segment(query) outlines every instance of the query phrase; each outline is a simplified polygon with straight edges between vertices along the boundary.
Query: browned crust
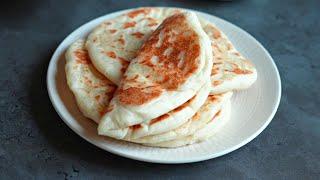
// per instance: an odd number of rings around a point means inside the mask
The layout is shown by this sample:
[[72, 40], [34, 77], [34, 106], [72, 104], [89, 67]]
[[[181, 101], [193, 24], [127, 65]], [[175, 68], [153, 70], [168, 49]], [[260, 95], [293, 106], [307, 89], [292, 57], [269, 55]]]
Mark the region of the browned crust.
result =
[[79, 49], [75, 51], [74, 54], [76, 58], [76, 62], [82, 64], [91, 64], [91, 60], [90, 59], [87, 51], [85, 50]]
[[[154, 87], [140, 88], [133, 87], [124, 89], [120, 86], [118, 93], [119, 93], [119, 99], [120, 103], [128, 105], [141, 105], [161, 95], [162, 89], [170, 91], [174, 91], [182, 84], [198, 69], [199, 61], [200, 47], [198, 43], [199, 37], [188, 25], [188, 23], [184, 14], [176, 14], [164, 20], [163, 24], [157, 29], [143, 45], [138, 54], [138, 63], [139, 63], [153, 69], [152, 70], [153, 75], [148, 78], [155, 83]], [[158, 57], [158, 63], [153, 64], [152, 60], [153, 56]], [[163, 33], [163, 39], [160, 39], [160, 33]], [[170, 47], [171, 53], [165, 53]], [[181, 52], [185, 53], [181, 61]], [[158, 45], [161, 40], [160, 46]], [[126, 81], [125, 77], [123, 82]]]

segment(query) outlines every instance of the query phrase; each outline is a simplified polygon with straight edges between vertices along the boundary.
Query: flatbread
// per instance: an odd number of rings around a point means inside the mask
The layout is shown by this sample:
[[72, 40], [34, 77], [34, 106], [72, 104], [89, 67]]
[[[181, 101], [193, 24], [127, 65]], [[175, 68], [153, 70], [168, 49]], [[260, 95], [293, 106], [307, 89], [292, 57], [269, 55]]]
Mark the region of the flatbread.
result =
[[[136, 57], [138, 50], [144, 42], [162, 21], [167, 16], [184, 11], [184, 10], [173, 8], [139, 8], [111, 20], [105, 22], [94, 30], [90, 35], [85, 46], [92, 52], [100, 52], [100, 55], [88, 54], [96, 60], [92, 63], [85, 49], [83, 40], [79, 40], [71, 46], [66, 54], [67, 62], [66, 69], [68, 84], [75, 96], [79, 108], [85, 116], [93, 120], [98, 123], [101, 117], [105, 112], [111, 110], [106, 108], [107, 107], [116, 87], [112, 83], [96, 70], [94, 66], [98, 67], [100, 72], [104, 72], [104, 75], [111, 78], [115, 83], [119, 84], [122, 76], [132, 58]], [[203, 103], [204, 92], [199, 90], [193, 97], [178, 107], [156, 118], [141, 123], [118, 129], [108, 130], [108, 133], [115, 133], [116, 138], [134, 142], [152, 144], [163, 143], [162, 147], [170, 146], [174, 147], [180, 144], [190, 144], [196, 142], [190, 135], [201, 123], [194, 125], [190, 118], [195, 112], [197, 108], [189, 108], [198, 106]], [[253, 64], [238, 52], [224, 33], [213, 24], [199, 17], [203, 29], [210, 38], [214, 61], [211, 73], [211, 84], [212, 82], [211, 94], [219, 96], [226, 91], [245, 89], [251, 86], [257, 80], [257, 72]], [[203, 111], [203, 107], [208, 103], [208, 99], [197, 114], [201, 113], [204, 117], [210, 111]], [[127, 24], [134, 21], [136, 22], [135, 26], [115, 29], [118, 27], [123, 27]], [[97, 45], [97, 47], [88, 45], [91, 43]], [[207, 122], [205, 120], [197, 122]], [[93, 41], [101, 43], [93, 43]], [[208, 135], [210, 131], [206, 131]], [[186, 137], [188, 133], [190, 137]], [[199, 94], [202, 94], [201, 99]]]
[[[106, 21], [96, 28], [89, 36], [87, 42], [87, 48], [95, 66], [98, 70], [116, 84], [119, 84], [122, 77], [130, 61], [135, 57], [138, 50], [142, 44], [165, 18], [173, 14], [186, 11], [186, 10], [175, 8], [145, 8], [138, 8], [122, 15]], [[199, 18], [204, 30], [208, 35], [211, 40], [212, 44], [214, 63], [212, 71], [212, 83], [213, 87], [211, 93], [216, 94], [227, 92], [231, 90], [239, 90], [248, 88], [257, 80], [257, 72], [253, 64], [239, 53], [225, 34], [212, 23], [205, 20], [201, 16]]]
[[141, 138], [148, 136], [164, 133], [173, 130], [178, 127], [187, 122], [190, 118], [196, 114], [199, 109], [204, 103], [209, 95], [209, 92], [211, 85], [209, 80], [200, 90], [195, 96], [180, 106], [175, 109], [156, 118], [149, 121], [138, 124], [124, 128], [120, 129], [110, 130], [106, 132], [106, 135], [118, 139], [122, 139], [127, 141], [136, 142], [136, 139]]
[[84, 47], [84, 40], [80, 39], [75, 42], [70, 46], [65, 55], [66, 59], [66, 63], [65, 67], [66, 75], [67, 82], [69, 87], [75, 96], [78, 106], [81, 112], [87, 117], [93, 120], [98, 123], [101, 117], [104, 113], [111, 99], [116, 88], [116, 86], [110, 81], [101, 74], [92, 66], [91, 61], [89, 57], [87, 52]]
[[232, 92], [226, 92], [228, 93], [213, 95], [209, 95], [206, 101], [195, 115], [182, 125], [179, 127], [175, 129], [168, 131], [164, 133], [145, 137], [131, 140], [130, 141], [138, 143], [158, 143], [182, 138], [182, 137], [191, 135], [195, 133], [200, 129], [204, 128], [213, 118], [213, 117], [218, 115], [219, 114], [222, 107], [226, 105], [229, 102], [232, 95]]
[[143, 144], [147, 146], [160, 147], [171, 148], [183, 146], [201, 142], [209, 139], [216, 134], [223, 130], [222, 128], [227, 122], [230, 118], [231, 112], [231, 104], [230, 99], [221, 109], [219, 112], [214, 115], [213, 119], [210, 120], [203, 128], [199, 129], [194, 133], [190, 135], [186, 136], [176, 139], [168, 141], [166, 141], [158, 143], [149, 143]]
[[109, 79], [116, 84], [119, 85], [122, 76], [127, 68], [131, 59], [135, 58], [137, 52], [140, 48], [142, 44], [151, 34], [165, 18], [171, 15], [175, 12], [175, 9], [165, 8], [138, 8], [112, 19], [106, 21], [93, 30], [89, 35], [86, 44], [88, 51], [93, 63], [97, 69]]
[[239, 53], [225, 34], [214, 25], [214, 24], [203, 19], [201, 19], [201, 23], [204, 30], [210, 38], [212, 47], [213, 55], [214, 62], [211, 74], [211, 78], [212, 86], [211, 94], [217, 94], [234, 90], [240, 90], [249, 88], [257, 79], [257, 73], [256, 69], [253, 64]]
[[132, 60], [109, 106], [108, 112], [103, 116], [98, 128], [98, 133], [105, 136], [109, 130], [120, 129], [145, 122], [158, 117], [178, 107], [193, 97], [206, 82], [210, 81], [210, 75], [212, 67], [212, 52], [210, 46], [210, 41], [208, 37], [202, 29], [196, 15], [191, 12], [176, 14], [166, 19], [151, 35], [141, 48], [136, 58]]

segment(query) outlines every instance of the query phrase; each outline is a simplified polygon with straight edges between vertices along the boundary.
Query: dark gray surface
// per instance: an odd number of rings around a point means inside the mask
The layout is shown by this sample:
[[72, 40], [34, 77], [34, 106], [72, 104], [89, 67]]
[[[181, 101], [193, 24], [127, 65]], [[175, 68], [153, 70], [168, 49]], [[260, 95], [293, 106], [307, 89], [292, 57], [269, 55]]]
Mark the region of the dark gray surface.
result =
[[[234, 2], [219, 3], [201, 0], [195, 1], [161, 1], [162, 3], [139, 1], [53, 1], [24, 1], [12, 0], [0, 5], [0, 53], [1, 57], [0, 72], [0, 175], [1, 179], [79, 179], [116, 177], [129, 178], [137, 177], [152, 178], [190, 178], [195, 177], [203, 179], [212, 177], [224, 179], [319, 179], [320, 173], [320, 84], [320, 9], [320, 1], [314, 0], [302, 1], [234, 0]], [[138, 6], [175, 6], [191, 8], [213, 14], [234, 23], [253, 35], [267, 48], [273, 57], [281, 73], [283, 93], [279, 110], [270, 125], [253, 141], [236, 151], [222, 157], [198, 163], [179, 165], [164, 165], [145, 163], [127, 159], [109, 153], [95, 147], [79, 137], [62, 122], [52, 107], [47, 94], [45, 80], [48, 63], [53, 51], [64, 38], [77, 27], [96, 17], [118, 10]]]

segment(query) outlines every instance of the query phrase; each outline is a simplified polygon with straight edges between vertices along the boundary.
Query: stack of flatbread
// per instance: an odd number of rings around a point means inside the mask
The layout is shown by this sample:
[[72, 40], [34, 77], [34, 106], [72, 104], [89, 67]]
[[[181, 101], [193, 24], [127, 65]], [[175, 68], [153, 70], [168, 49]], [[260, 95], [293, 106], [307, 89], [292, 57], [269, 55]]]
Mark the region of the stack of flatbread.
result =
[[173, 8], [138, 8], [102, 23], [91, 32], [86, 39], [79, 39], [71, 45], [66, 53], [66, 73], [68, 85], [75, 96], [79, 108], [84, 115], [98, 123], [98, 134], [121, 140], [157, 147], [177, 147], [195, 143], [206, 140], [223, 130], [223, 125], [228, 121], [231, 111], [231, 97], [234, 91], [248, 88], [257, 80], [257, 73], [253, 64], [242, 56], [234, 47], [225, 34], [213, 24], [191, 12], [185, 10]]

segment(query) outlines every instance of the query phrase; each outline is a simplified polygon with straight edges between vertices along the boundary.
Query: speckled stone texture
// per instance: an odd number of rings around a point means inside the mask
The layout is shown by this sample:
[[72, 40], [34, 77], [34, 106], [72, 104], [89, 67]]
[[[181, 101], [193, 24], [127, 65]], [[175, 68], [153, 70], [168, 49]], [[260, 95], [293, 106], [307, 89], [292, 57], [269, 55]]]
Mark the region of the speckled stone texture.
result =
[[[100, 0], [86, 1], [70, 0], [66, 1], [42, 0], [25, 1], [17, 0], [1, 1], [0, 10], [0, 121], [0, 179], [100, 179], [121, 177], [126, 178], [140, 177], [147, 178], [192, 178], [209, 179], [214, 177], [221, 179], [320, 179], [320, 173], [320, 70], [320, 0], [255, 0], [236, 0], [232, 2], [196, 1], [145, 1], [104, 1]], [[222, 157], [198, 163], [179, 165], [165, 165], [145, 163], [127, 159], [106, 152], [86, 142], [65, 125], [54, 110], [48, 97], [45, 80], [47, 68], [50, 58], [56, 47], [68, 34], [81, 25], [97, 17], [111, 12], [138, 6], [177, 6], [195, 9], [212, 14], [227, 20], [239, 26], [251, 34], [267, 48], [273, 57], [279, 69], [281, 76], [283, 93], [279, 109], [270, 125], [253, 141], [236, 151]]]

